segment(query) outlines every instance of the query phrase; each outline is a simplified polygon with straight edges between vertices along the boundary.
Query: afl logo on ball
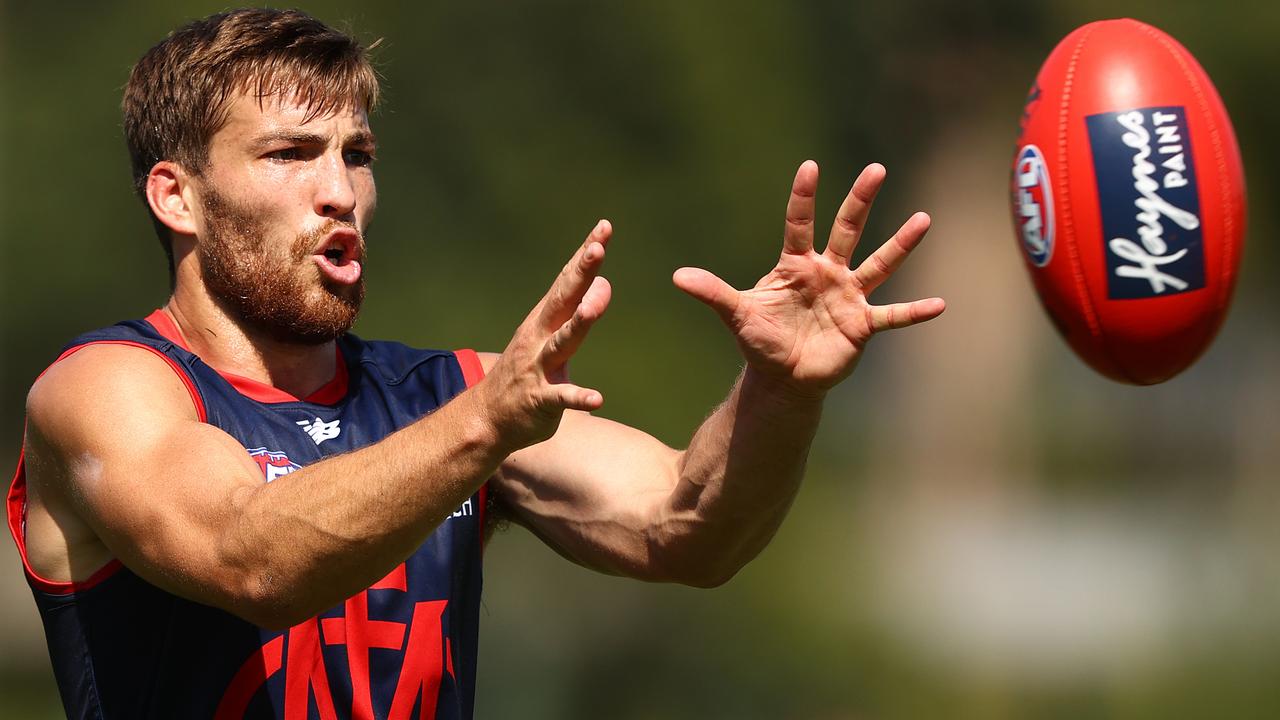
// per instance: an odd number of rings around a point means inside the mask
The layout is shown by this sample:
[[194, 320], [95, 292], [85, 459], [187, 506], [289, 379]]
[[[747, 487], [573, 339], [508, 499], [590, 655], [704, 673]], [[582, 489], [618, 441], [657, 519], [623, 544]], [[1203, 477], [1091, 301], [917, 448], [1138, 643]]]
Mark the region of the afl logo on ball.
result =
[[1138, 299], [1192, 291], [1204, 287], [1204, 254], [1197, 183], [1184, 107], [1178, 106], [1144, 108], [1086, 116], [1095, 169], [1107, 270], [1108, 297], [1112, 299]]
[[1039, 148], [1033, 144], [1028, 144], [1019, 151], [1014, 168], [1014, 194], [1015, 222], [1025, 252], [1031, 263], [1038, 267], [1046, 266], [1052, 258], [1054, 247], [1054, 211], [1051, 187], [1046, 164]]

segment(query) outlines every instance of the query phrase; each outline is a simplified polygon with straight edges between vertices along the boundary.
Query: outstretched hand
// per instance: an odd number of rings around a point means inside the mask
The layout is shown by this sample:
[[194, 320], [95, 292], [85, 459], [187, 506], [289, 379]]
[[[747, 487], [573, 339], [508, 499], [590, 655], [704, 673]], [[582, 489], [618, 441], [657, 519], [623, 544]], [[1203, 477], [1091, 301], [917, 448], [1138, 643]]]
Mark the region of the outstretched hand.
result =
[[584, 341], [592, 325], [605, 312], [611, 297], [611, 287], [607, 280], [599, 275], [612, 229], [608, 220], [600, 220], [559, 274], [548, 291], [517, 329], [510, 342], [481, 384], [490, 416], [504, 442], [511, 444], [513, 450], [547, 439], [554, 434], [565, 409], [591, 411], [600, 407], [604, 400], [598, 391], [574, 385], [568, 381], [567, 363]]
[[868, 165], [859, 175], [837, 213], [825, 250], [820, 254], [814, 250], [814, 221], [818, 166], [807, 160], [796, 173], [787, 207], [782, 252], [777, 265], [752, 288], [740, 292], [707, 270], [685, 267], [676, 271], [673, 280], [677, 287], [714, 309], [733, 333], [749, 366], [802, 394], [819, 396], [851, 374], [868, 340], [877, 332], [911, 326], [937, 317], [945, 310], [945, 301], [937, 297], [902, 303], [874, 306], [867, 297], [901, 265], [926, 234], [931, 220], [924, 212], [913, 214], [899, 230], [854, 270], [848, 265], [865, 226], [871, 206], [885, 178], [885, 169], [879, 164]]

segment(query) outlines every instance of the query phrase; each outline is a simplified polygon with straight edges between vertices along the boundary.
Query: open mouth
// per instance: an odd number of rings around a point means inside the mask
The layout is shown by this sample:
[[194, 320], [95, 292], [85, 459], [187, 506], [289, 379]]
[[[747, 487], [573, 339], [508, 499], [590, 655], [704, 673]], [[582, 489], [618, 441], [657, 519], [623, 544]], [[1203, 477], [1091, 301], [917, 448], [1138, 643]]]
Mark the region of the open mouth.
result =
[[361, 274], [362, 249], [359, 235], [354, 229], [340, 228], [330, 233], [322, 244], [315, 249], [313, 256], [322, 274], [334, 282], [345, 285], [357, 283]]
[[345, 265], [348, 259], [348, 255], [344, 249], [339, 247], [333, 247], [325, 250], [322, 254], [334, 265], [341, 266]]
[[360, 261], [360, 240], [359, 235], [355, 230], [343, 227], [329, 233], [322, 244], [315, 249], [315, 254], [321, 255], [334, 265], [342, 266], [354, 261]]

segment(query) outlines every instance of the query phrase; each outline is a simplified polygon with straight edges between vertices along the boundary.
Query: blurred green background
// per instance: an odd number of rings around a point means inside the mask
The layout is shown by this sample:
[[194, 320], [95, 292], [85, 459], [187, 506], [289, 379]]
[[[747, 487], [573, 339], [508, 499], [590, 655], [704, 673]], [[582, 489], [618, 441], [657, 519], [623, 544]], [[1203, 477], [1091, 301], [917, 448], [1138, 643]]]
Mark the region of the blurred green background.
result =
[[[934, 215], [930, 240], [878, 297], [883, 301], [942, 294], [951, 307], [935, 324], [877, 338], [856, 374], [830, 397], [804, 489], [773, 545], [725, 587], [708, 592], [599, 577], [568, 564], [518, 528], [499, 535], [488, 550], [477, 715], [482, 718], [1259, 718], [1280, 716], [1280, 522], [1280, 357], [1275, 204], [1278, 114], [1273, 85], [1280, 4], [1242, 2], [1054, 0], [1050, 2], [556, 2], [482, 0], [468, 3], [312, 2], [304, 8], [369, 40], [380, 37], [387, 102], [378, 116], [380, 211], [371, 233], [370, 296], [356, 332], [428, 346], [498, 349], [596, 218], [612, 218], [617, 231], [607, 267], [615, 302], [574, 364], [577, 378], [604, 391], [607, 416], [644, 428], [677, 447], [725, 392], [739, 368], [734, 346], [713, 315], [671, 287], [670, 271], [685, 264], [710, 268], [741, 288], [769, 269], [776, 255], [789, 178], [805, 157], [821, 163], [820, 213], [827, 219], [866, 162], [886, 163], [890, 176], [870, 224], [870, 237], [884, 237], [917, 208]], [[1198, 364], [1168, 384], [1141, 389], [1111, 384], [1085, 368], [1055, 335], [1036, 303], [1007, 219], [1007, 174], [1022, 99], [1042, 59], [1063, 35], [1089, 20], [1128, 15], [1155, 24], [1184, 42], [1213, 77], [1239, 131], [1252, 203], [1248, 244], [1232, 313], [1214, 346]], [[117, 106], [130, 65], [172, 27], [225, 7], [192, 0], [85, 4], [4, 1], [0, 17], [0, 467], [16, 463], [26, 388], [67, 339], [87, 329], [146, 314], [166, 299], [164, 260], [129, 180]], [[41, 719], [61, 715], [39, 623], [10, 542], [0, 550], [0, 716]]]

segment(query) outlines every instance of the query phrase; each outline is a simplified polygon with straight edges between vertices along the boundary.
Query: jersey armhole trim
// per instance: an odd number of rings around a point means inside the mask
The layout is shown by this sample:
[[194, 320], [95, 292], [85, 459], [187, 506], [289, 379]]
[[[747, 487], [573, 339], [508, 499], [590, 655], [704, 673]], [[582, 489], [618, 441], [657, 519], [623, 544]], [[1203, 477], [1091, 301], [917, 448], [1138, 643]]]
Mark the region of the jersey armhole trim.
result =
[[[462, 373], [465, 384], [469, 388], [480, 382], [485, 376], [483, 365], [475, 350], [469, 349], [460, 349], [453, 351]], [[478, 502], [477, 515], [481, 552], [483, 554], [489, 482], [488, 480], [478, 489]]]
[[113, 575], [124, 566], [119, 559], [113, 558], [84, 580], [76, 581], [58, 581], [50, 580], [38, 574], [29, 562], [25, 540], [26, 483], [24, 457], [24, 452], [19, 458], [14, 478], [6, 498], [8, 528], [17, 547], [24, 571], [30, 584], [38, 590], [51, 595], [68, 595], [90, 589]]
[[[54, 581], [43, 577], [36, 572], [29, 562], [25, 540], [25, 523], [27, 492], [25, 472], [25, 446], [20, 454], [16, 470], [6, 497], [6, 512], [8, 529], [17, 547], [29, 583], [38, 590], [52, 595], [67, 595], [92, 588], [117, 572], [123, 565], [118, 558], [113, 558], [84, 580], [76, 581]], [[206, 410], [202, 399], [193, 381], [177, 362], [159, 350], [146, 344], [122, 340], [100, 340], [67, 348], [49, 367], [54, 365], [82, 349], [94, 345], [123, 345], [141, 348], [149, 351], [165, 360], [184, 383], [190, 394], [200, 422], [207, 422]]]
[[469, 388], [481, 381], [485, 375], [483, 365], [475, 351], [471, 349], [460, 349], [453, 352], [460, 366], [465, 384]]

